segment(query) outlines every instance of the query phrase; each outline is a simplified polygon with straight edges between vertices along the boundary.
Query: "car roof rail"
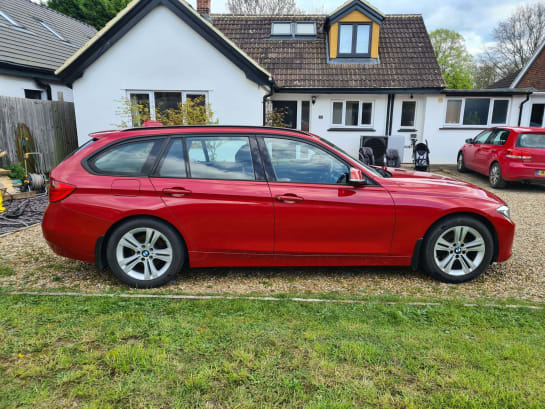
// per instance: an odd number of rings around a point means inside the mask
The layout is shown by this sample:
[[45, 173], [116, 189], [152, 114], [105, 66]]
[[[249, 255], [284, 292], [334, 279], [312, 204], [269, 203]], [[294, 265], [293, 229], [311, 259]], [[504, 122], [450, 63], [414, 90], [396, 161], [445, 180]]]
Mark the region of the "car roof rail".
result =
[[156, 129], [180, 129], [203, 128], [217, 129], [230, 128], [257, 129], [279, 130], [291, 132], [301, 134], [307, 136], [313, 136], [311, 133], [304, 131], [283, 127], [264, 126], [238, 125], [169, 125], [165, 126], [157, 126], [137, 127], [122, 129], [119, 132], [137, 131], [141, 130], [144, 131]]

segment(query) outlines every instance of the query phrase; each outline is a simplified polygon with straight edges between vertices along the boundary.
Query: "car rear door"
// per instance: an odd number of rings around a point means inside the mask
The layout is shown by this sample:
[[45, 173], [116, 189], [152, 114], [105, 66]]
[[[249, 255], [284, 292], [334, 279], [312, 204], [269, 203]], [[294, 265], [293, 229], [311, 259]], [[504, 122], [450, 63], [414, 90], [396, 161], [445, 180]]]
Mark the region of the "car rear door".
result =
[[281, 255], [387, 255], [390, 251], [394, 222], [394, 206], [392, 198], [385, 189], [377, 185], [372, 185], [357, 187], [348, 184], [349, 165], [317, 143], [281, 136], [264, 136], [260, 141], [260, 147], [273, 199], [275, 215], [275, 254]]
[[206, 252], [228, 252], [265, 253], [273, 251], [273, 240], [274, 228], [272, 200], [257, 150], [257, 145], [254, 136], [242, 135], [225, 136], [217, 135], [191, 135], [193, 136], [171, 138], [168, 146], [156, 167], [151, 180], [156, 189], [177, 220], [186, 239], [191, 241], [195, 251]]

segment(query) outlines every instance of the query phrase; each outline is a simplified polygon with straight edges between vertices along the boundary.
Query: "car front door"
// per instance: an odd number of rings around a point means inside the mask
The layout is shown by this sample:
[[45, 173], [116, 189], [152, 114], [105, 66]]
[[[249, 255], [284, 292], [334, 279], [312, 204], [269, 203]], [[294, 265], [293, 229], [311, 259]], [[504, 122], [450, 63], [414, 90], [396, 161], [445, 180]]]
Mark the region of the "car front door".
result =
[[485, 130], [479, 134], [473, 139], [473, 143], [467, 145], [464, 151], [464, 160], [467, 167], [475, 171], [482, 172], [483, 165], [479, 159], [481, 155], [480, 151], [484, 146], [487, 140], [493, 132], [493, 130]]
[[209, 136], [197, 135], [180, 138], [172, 138], [151, 179], [154, 186], [179, 223], [182, 233], [186, 239], [191, 241], [195, 251], [206, 252], [273, 253], [274, 220], [272, 200], [257, 150], [257, 145], [253, 136]]
[[353, 186], [348, 184], [349, 166], [321, 145], [287, 137], [265, 137], [260, 140], [260, 147], [273, 199], [275, 215], [275, 254], [280, 255], [316, 255], [320, 254], [341, 255], [387, 255], [390, 251], [394, 222], [394, 204], [388, 192], [379, 185]]

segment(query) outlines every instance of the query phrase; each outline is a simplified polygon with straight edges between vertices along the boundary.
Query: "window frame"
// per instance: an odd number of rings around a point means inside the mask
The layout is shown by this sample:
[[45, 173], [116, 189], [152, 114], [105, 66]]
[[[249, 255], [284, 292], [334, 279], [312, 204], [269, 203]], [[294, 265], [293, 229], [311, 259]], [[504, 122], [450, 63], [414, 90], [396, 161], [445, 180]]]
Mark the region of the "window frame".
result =
[[[466, 128], [482, 128], [484, 129], [493, 126], [506, 126], [508, 123], [509, 117], [511, 110], [511, 99], [506, 97], [488, 97], [477, 96], [473, 97], [457, 97], [447, 98], [443, 111], [443, 127], [455, 127], [463, 129]], [[476, 125], [471, 124], [467, 125], [463, 124], [466, 101], [469, 99], [486, 99], [490, 101], [487, 117], [487, 123]], [[492, 117], [495, 100], [504, 100], [508, 101], [508, 104], [505, 123], [492, 123]], [[462, 101], [458, 123], [450, 123], [446, 122], [446, 118], [448, 105], [448, 102], [454, 100]]]
[[533, 102], [531, 106], [529, 114], [528, 125], [529, 127], [533, 127], [531, 124], [533, 107], [536, 105], [543, 105], [544, 107], [544, 108], [541, 120], [541, 125], [537, 127], [543, 127], [545, 126], [545, 102]]
[[[316, 21], [272, 21], [271, 24], [270, 38], [275, 39], [282, 39], [305, 38], [315, 38], [317, 35], [317, 26]], [[276, 34], [273, 32], [275, 24], [290, 24], [290, 34]], [[305, 34], [297, 34], [297, 24], [304, 24], [313, 25], [313, 33]]]
[[[337, 47], [337, 58], [369, 58], [371, 55], [372, 44], [372, 40], [373, 22], [343, 22], [338, 24]], [[367, 53], [356, 53], [357, 45], [357, 36], [358, 38], [357, 30], [358, 26], [369, 26], [368, 51]], [[341, 26], [352, 26], [352, 34], [351, 53], [340, 53], [341, 30]]]
[[[363, 128], [368, 129], [373, 129], [374, 124], [375, 110], [375, 100], [353, 98], [355, 99], [331, 99], [330, 118], [330, 123], [331, 127], [336, 128], [356, 129], [359, 130]], [[346, 101], [351, 102], [358, 102], [358, 121], [357, 125], [345, 125], [346, 113]], [[372, 105], [371, 110], [371, 124], [363, 124], [361, 115], [362, 113], [362, 104], [369, 103]], [[342, 119], [340, 124], [333, 123], [334, 102], [340, 103], [338, 102], [342, 102]]]
[[[209, 103], [209, 91], [197, 90], [159, 90], [161, 89], [153, 90], [148, 90], [126, 89], [126, 97], [130, 103], [132, 94], [148, 94], [149, 102], [150, 120], [156, 120], [156, 112], [155, 93], [158, 92], [181, 93], [181, 100], [182, 104], [185, 104], [187, 100], [187, 95], [204, 95], [205, 99], [205, 105]], [[131, 127], [139, 127], [139, 125], [134, 125], [132, 116], [129, 112], [129, 116]]]
[[[278, 181], [272, 163], [272, 158], [271, 158], [265, 142], [265, 138], [270, 138], [292, 140], [296, 142], [305, 143], [310, 145], [315, 148], [322, 150], [326, 154], [330, 155], [345, 165], [346, 165], [349, 171], [354, 165], [341, 156], [313, 141], [288, 135], [272, 134], [259, 134], [256, 135], [259, 148], [259, 152], [262, 158], [266, 176], [268, 183], [297, 184], [302, 185], [325, 186], [333, 186], [337, 187], [342, 186], [355, 187], [348, 182], [344, 184], [310, 183], [311, 182], [298, 182]], [[374, 184], [376, 183], [364, 173], [363, 175], [367, 182], [371, 182]]]
[[[405, 99], [401, 100], [400, 123], [400, 128], [403, 129], [414, 129], [416, 128], [417, 116], [418, 100], [417, 102], [415, 99]], [[403, 106], [405, 102], [414, 103], [414, 112], [413, 125], [404, 125], [402, 124], [403, 118]], [[446, 112], [445, 114], [445, 120], [446, 118]]]

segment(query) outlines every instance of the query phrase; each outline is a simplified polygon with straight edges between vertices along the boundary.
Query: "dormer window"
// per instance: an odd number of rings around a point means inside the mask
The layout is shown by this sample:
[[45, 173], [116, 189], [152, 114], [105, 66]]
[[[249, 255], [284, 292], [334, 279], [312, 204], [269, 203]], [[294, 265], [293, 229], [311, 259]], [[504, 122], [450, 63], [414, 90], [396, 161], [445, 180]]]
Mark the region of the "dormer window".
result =
[[371, 23], [339, 23], [339, 32], [338, 57], [370, 57], [370, 49], [372, 41], [371, 36], [372, 31], [371, 28]]
[[316, 36], [316, 23], [312, 21], [307, 21], [303, 22], [273, 22], [271, 29], [271, 37], [296, 38], [307, 37], [311, 37]]

